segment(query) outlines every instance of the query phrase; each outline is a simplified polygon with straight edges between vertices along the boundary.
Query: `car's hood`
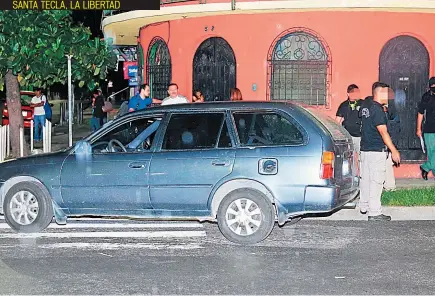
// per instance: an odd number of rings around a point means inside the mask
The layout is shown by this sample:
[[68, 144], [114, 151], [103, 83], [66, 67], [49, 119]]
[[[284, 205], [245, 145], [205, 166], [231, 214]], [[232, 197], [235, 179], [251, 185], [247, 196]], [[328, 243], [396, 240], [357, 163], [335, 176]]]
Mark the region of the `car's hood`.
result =
[[63, 151], [58, 151], [60, 152], [46, 153], [32, 155], [25, 157], [9, 160], [6, 161], [2, 163], [0, 163], [0, 170], [4, 169], [5, 168], [16, 166], [29, 166], [34, 165], [51, 164], [59, 162], [59, 160], [66, 157], [67, 156], [67, 152]]

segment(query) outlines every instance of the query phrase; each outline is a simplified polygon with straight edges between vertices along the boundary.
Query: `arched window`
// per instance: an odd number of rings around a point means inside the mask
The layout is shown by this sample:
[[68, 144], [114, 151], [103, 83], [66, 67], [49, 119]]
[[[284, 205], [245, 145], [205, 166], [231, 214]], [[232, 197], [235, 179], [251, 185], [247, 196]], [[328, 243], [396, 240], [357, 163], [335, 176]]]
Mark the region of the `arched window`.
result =
[[171, 81], [171, 58], [168, 47], [165, 41], [159, 37], [155, 37], [151, 42], [148, 50], [147, 61], [147, 69], [146, 74], [147, 78], [147, 82], [150, 86], [151, 90], [151, 97], [156, 98], [162, 99], [167, 97], [167, 88]]
[[291, 32], [282, 34], [282, 37], [278, 38], [275, 44], [272, 44], [268, 59], [269, 65], [269, 91], [268, 95], [270, 100], [288, 100], [310, 105], [327, 105], [328, 76], [330, 61], [327, 51], [319, 38], [305, 30], [292, 30]]

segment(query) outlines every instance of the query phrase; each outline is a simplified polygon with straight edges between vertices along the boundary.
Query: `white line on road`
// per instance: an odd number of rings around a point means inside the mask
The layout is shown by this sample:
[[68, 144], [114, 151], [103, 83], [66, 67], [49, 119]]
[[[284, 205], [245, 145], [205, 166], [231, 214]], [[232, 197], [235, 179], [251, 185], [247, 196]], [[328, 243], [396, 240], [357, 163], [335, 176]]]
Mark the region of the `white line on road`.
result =
[[70, 248], [83, 249], [106, 250], [129, 249], [151, 249], [155, 250], [168, 249], [187, 250], [204, 248], [200, 244], [196, 243], [178, 244], [173, 245], [169, 244], [164, 244], [158, 243], [154, 244], [140, 243], [134, 243], [136, 244], [128, 243], [124, 244], [120, 243], [56, 243], [54, 244], [39, 244], [33, 247], [41, 248], [46, 249], [55, 249]]
[[38, 238], [153, 238], [196, 237], [206, 237], [206, 231], [167, 231], [143, 232], [137, 231], [139, 232], [73, 232], [51, 233], [31, 233], [27, 234], [21, 233], [1, 233], [0, 238], [13, 238], [17, 239]]
[[[49, 229], [67, 229], [90, 228], [130, 228], [134, 229], [149, 228], [155, 229], [160, 228], [203, 228], [204, 226], [198, 223], [163, 223], [133, 224], [111, 223], [113, 224], [93, 223], [80, 223], [82, 224], [72, 223], [64, 225], [58, 225], [53, 223], [48, 226]], [[10, 229], [10, 226], [5, 223], [0, 223], [0, 229]]]

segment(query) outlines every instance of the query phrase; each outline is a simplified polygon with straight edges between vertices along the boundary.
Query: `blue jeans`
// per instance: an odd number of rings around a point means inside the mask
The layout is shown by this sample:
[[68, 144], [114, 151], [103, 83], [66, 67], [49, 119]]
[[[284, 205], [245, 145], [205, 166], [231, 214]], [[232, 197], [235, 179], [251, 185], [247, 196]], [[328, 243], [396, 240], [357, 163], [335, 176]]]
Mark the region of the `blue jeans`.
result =
[[[42, 127], [46, 126], [45, 125], [46, 117], [45, 115], [34, 115], [34, 140], [37, 141], [41, 141], [42, 139]], [[41, 125], [41, 129], [40, 127]]]
[[91, 128], [92, 132], [94, 132], [98, 130], [101, 126], [100, 121], [101, 119], [96, 117], [92, 117], [91, 122]]

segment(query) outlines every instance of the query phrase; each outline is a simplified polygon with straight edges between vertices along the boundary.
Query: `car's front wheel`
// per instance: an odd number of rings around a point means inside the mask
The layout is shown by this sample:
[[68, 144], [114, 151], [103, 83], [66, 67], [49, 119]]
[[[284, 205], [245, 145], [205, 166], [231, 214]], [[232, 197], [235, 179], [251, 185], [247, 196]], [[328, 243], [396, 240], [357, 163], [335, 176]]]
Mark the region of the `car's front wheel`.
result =
[[53, 217], [53, 211], [51, 199], [47, 192], [43, 189], [41, 185], [34, 182], [20, 182], [9, 189], [5, 197], [3, 206], [4, 210], [5, 220], [12, 229], [17, 232], [31, 233], [41, 231], [48, 227]]
[[230, 193], [222, 200], [217, 213], [217, 219], [219, 228], [222, 234], [229, 240], [235, 243], [247, 245], [260, 242], [268, 237], [274, 227], [275, 221], [275, 214], [273, 206], [270, 200], [260, 192], [252, 189], [238, 189]]

